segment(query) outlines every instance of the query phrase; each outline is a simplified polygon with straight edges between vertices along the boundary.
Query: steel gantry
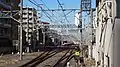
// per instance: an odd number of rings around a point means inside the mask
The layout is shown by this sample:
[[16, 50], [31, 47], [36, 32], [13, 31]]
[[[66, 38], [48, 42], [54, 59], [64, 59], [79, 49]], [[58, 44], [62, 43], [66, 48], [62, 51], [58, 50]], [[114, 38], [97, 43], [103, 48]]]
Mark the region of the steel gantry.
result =
[[[89, 12], [87, 13], [90, 14], [91, 6], [91, 0], [81, 0], [80, 3], [81, 1], [80, 6], [80, 12], [78, 13], [79, 15], [79, 21], [78, 28], [83, 28], [82, 18], [83, 12], [87, 12], [85, 13]], [[84, 47], [83, 40], [84, 42], [83, 37], [83, 31], [84, 30], [80, 29], [81, 36], [80, 40], [81, 38], [81, 45], [80, 43], [79, 48], [81, 48], [83, 51], [83, 45]], [[84, 54], [85, 53], [81, 52], [81, 57], [84, 58], [83, 56]]]
[[90, 11], [91, 9], [91, 0], [81, 0], [81, 5], [80, 6], [83, 12], [84, 11]]

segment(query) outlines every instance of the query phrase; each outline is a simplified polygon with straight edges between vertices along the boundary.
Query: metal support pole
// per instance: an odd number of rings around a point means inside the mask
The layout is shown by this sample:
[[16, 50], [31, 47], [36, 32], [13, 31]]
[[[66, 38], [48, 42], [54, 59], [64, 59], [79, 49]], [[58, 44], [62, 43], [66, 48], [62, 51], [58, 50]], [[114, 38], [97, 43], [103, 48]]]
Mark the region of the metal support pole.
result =
[[81, 52], [82, 56], [80, 57], [83, 57], [83, 50], [82, 37], [82, 0], [81, 1], [80, 9], [80, 13], [79, 20], [80, 26], [81, 30], [80, 28], [81, 38], [81, 44], [82, 54]]
[[[80, 11], [79, 20], [79, 28], [81, 28], [80, 30], [81, 36], [81, 49], [83, 49], [83, 39], [82, 30], [82, 10]], [[81, 54], [82, 54], [81, 56], [83, 57], [83, 50], [82, 50]]]
[[37, 20], [37, 25], [38, 23], [37, 28], [37, 41], [39, 41], [39, 25]]
[[92, 44], [93, 40], [93, 15], [92, 17], [93, 13], [92, 9], [91, 7], [90, 14], [90, 26], [91, 32], [90, 31], [91, 35], [90, 41], [91, 43], [89, 46], [89, 54], [90, 52], [89, 56], [90, 54], [89, 58], [92, 58], [92, 48], [93, 42]]
[[43, 30], [43, 44], [45, 47], [45, 32]]
[[91, 25], [92, 33], [91, 31], [92, 35], [92, 40], [91, 45], [92, 43], [91, 48], [91, 52], [92, 50], [91, 54], [91, 58], [93, 58], [92, 54], [93, 56], [93, 34], [94, 36], [93, 29], [93, 9], [91, 7]]
[[91, 39], [90, 52], [90, 58], [93, 58], [93, 48], [94, 42], [93, 44], [94, 39], [94, 35], [93, 26], [93, 11], [95, 11], [95, 9], [91, 8], [90, 15], [90, 24], [91, 28], [90, 26], [91, 30], [91, 34], [92, 38]]
[[[39, 39], [39, 26], [37, 26], [37, 45], [38, 47]], [[37, 24], [38, 24], [38, 23], [37, 22]]]
[[22, 19], [23, 7], [23, 0], [21, 0], [21, 4], [20, 11], [20, 21], [21, 19], [20, 26], [20, 60], [24, 59], [22, 57], [22, 23], [23, 19]]

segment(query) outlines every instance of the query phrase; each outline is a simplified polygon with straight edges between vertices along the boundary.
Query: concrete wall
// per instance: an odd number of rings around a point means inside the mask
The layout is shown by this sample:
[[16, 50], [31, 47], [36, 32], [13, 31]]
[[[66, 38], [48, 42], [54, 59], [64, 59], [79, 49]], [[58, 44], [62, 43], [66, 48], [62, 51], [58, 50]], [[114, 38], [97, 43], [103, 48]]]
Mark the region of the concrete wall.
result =
[[[104, 66], [108, 66], [110, 64], [110, 66], [108, 67], [113, 67], [111, 65], [113, 64], [112, 62], [113, 60], [112, 59], [113, 51], [112, 53], [113, 48], [112, 50], [113, 42], [113, 30], [112, 29], [113, 25], [111, 19], [108, 19], [107, 23], [106, 27], [107, 25], [105, 33], [105, 39], [103, 40], [104, 42], [103, 50], [104, 54], [104, 60], [103, 58], [104, 62]], [[109, 60], [109, 64], [108, 62]]]
[[120, 51], [119, 53], [120, 47], [120, 40], [119, 42], [120, 38], [120, 19], [116, 19], [115, 21], [114, 34], [114, 41], [113, 54], [114, 52], [113, 56], [114, 62], [113, 60], [114, 64], [114, 67], [120, 67]]
[[[119, 32], [120, 26], [119, 28], [120, 23], [119, 22], [120, 20], [117, 19], [115, 20], [115, 17], [120, 17], [118, 16], [117, 15], [119, 12], [118, 7], [120, 7], [119, 5], [116, 5], [116, 0], [109, 0], [107, 1], [112, 1], [111, 3], [107, 3], [103, 1], [105, 0], [100, 0], [102, 1], [97, 4], [99, 4], [97, 8], [96, 17], [97, 18], [96, 25], [97, 23], [96, 32], [96, 49], [93, 50], [96, 50], [96, 54], [93, 55], [96, 55], [95, 59], [96, 61], [100, 61], [100, 63], [101, 63], [99, 67], [118, 67], [120, 66], [119, 61], [120, 63], [119, 56], [120, 58], [119, 47], [120, 47], [118, 39], [119, 40], [120, 40], [119, 37]], [[115, 21], [115, 25], [114, 24]], [[110, 6], [112, 7], [109, 7]]]

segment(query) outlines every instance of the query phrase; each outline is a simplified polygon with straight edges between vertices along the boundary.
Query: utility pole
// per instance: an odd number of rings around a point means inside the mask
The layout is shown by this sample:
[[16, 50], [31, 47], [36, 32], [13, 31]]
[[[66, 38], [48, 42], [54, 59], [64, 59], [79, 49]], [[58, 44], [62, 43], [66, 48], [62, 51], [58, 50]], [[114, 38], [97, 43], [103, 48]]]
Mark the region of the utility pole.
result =
[[[83, 11], [86, 12], [84, 11], [89, 12], [91, 8], [91, 0], [82, 0], [80, 1], [81, 5], [80, 3], [80, 10], [81, 8], [80, 13], [81, 13], [80, 18], [81, 18], [80, 21], [80, 28], [83, 28], [82, 27], [82, 13]], [[81, 43], [82, 55], [81, 60], [82, 58], [84, 64], [84, 60], [83, 53], [84, 55], [83, 50], [83, 40], [82, 36], [83, 38], [82, 33], [83, 32], [82, 29], [80, 30], [81, 34]], [[82, 67], [83, 67], [83, 66], [82, 65]]]
[[[80, 6], [80, 10], [79, 23], [80, 27], [78, 28], [81, 28], [80, 30], [81, 36], [81, 43], [82, 55], [81, 57], [83, 57], [83, 42], [82, 38], [83, 40], [82, 36], [82, 4]], [[82, 2], [82, 0], [81, 0], [81, 4]]]
[[93, 8], [91, 8], [90, 13], [90, 25], [91, 33], [90, 31], [91, 35], [91, 39], [90, 37], [91, 41], [90, 40], [91, 44], [89, 45], [89, 49], [90, 57], [88, 58], [93, 58], [92, 54], [93, 56], [93, 50], [94, 40], [94, 36], [93, 23], [93, 11], [95, 11], [95, 9]]
[[43, 40], [43, 46], [45, 46], [45, 28], [43, 22], [42, 24], [42, 28]]
[[[82, 45], [83, 41], [82, 38], [83, 40], [82, 35], [82, 10], [80, 10], [79, 15], [79, 23], [78, 28], [80, 28], [81, 39], [81, 43], [80, 46], [82, 50], [83, 45], [83, 43]], [[82, 58], [83, 56], [83, 51], [82, 53]]]
[[22, 57], [22, 26], [23, 18], [22, 20], [23, 14], [22, 16], [23, 12], [23, 0], [20, 0], [21, 4], [20, 9], [20, 22], [21, 20], [20, 25], [20, 60], [24, 59]]
[[[37, 44], [39, 40], [39, 21], [37, 21], [37, 25], [38, 23], [37, 28]], [[38, 20], [38, 19], [37, 18], [37, 20]]]
[[45, 32], [43, 28], [43, 44], [45, 47]]
[[90, 21], [91, 33], [91, 37], [92, 35], [91, 39], [91, 43], [89, 47], [90, 51], [89, 49], [90, 53], [90, 58], [92, 58], [93, 50], [92, 52], [93, 48], [93, 9], [91, 7], [90, 16]]

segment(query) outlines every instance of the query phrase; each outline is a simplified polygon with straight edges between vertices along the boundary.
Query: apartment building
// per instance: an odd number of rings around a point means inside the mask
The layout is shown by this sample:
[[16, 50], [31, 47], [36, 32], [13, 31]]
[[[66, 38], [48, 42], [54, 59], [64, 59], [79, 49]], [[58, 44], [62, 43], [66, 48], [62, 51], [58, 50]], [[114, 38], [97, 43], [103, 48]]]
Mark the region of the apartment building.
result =
[[39, 22], [39, 20], [36, 9], [30, 7], [28, 8], [29, 7], [24, 7], [23, 10], [23, 19], [22, 26], [23, 24], [23, 29], [26, 33], [25, 37], [26, 35], [26, 41], [29, 46], [31, 45], [31, 46], [36, 44], [36, 42], [38, 38], [37, 39], [38, 33], [37, 34], [38, 30], [37, 32], [38, 29], [38, 25], [37, 25]]
[[120, 57], [119, 59], [120, 55], [119, 49], [120, 47], [120, 40], [119, 42], [120, 38], [120, 34], [119, 36], [120, 32], [120, 4], [119, 6], [120, 0], [96, 0], [96, 27], [95, 25], [96, 29], [96, 43], [95, 48], [96, 46], [94, 53], [94, 57], [97, 62], [98, 67], [119, 67], [120, 65]]

